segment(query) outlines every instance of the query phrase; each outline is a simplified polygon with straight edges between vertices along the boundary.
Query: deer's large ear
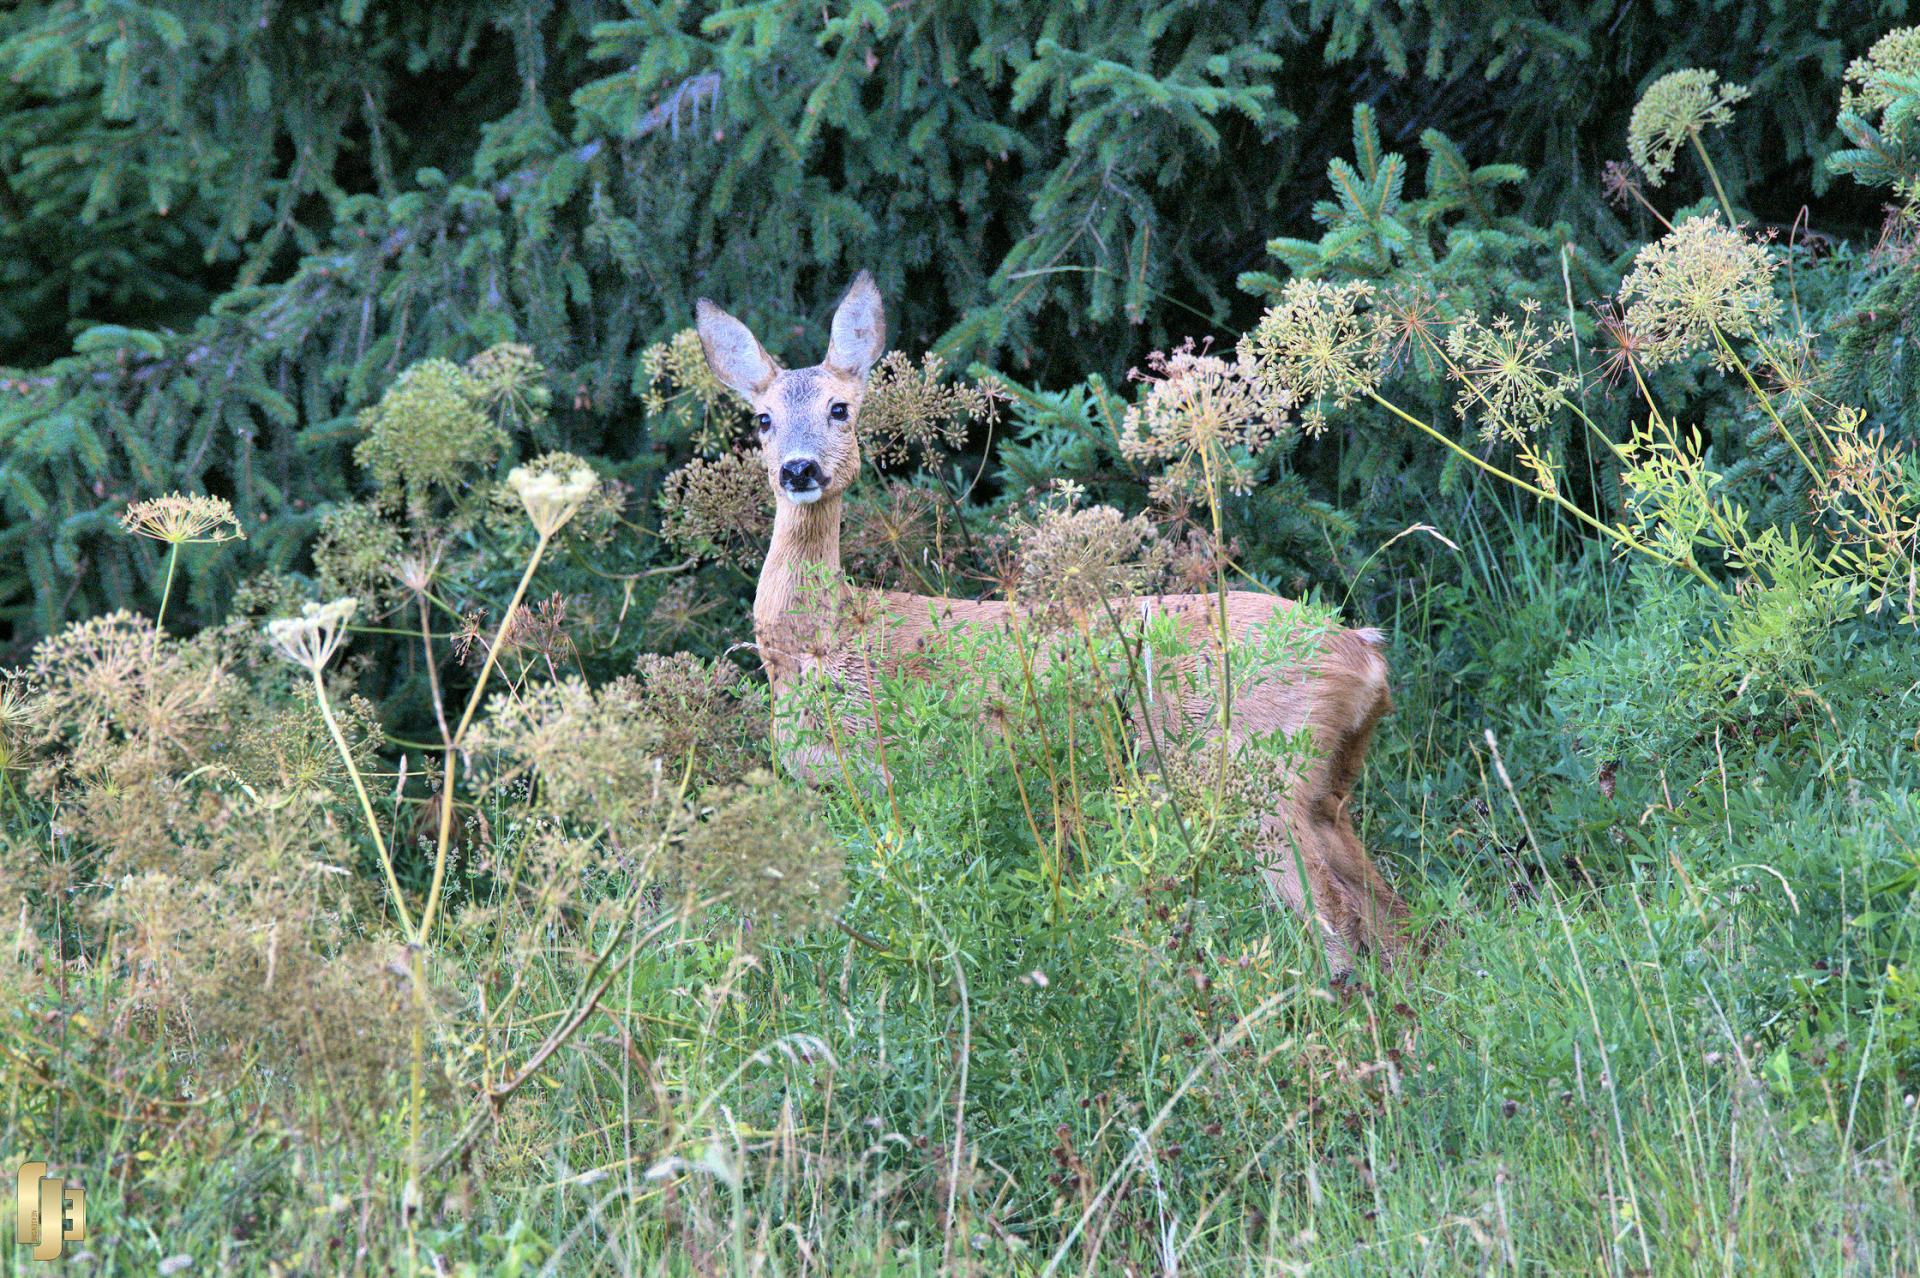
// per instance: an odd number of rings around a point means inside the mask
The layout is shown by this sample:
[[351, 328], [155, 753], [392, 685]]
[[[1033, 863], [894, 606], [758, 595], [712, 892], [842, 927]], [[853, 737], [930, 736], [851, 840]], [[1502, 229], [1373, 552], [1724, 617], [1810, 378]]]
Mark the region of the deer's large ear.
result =
[[704, 297], [699, 299], [696, 306], [697, 328], [708, 366], [718, 379], [741, 396], [750, 399], [767, 387], [779, 370], [776, 364], [745, 325]]
[[855, 278], [838, 307], [832, 320], [830, 345], [825, 364], [858, 380], [863, 378], [885, 350], [886, 329], [882, 298], [869, 273], [863, 269]]

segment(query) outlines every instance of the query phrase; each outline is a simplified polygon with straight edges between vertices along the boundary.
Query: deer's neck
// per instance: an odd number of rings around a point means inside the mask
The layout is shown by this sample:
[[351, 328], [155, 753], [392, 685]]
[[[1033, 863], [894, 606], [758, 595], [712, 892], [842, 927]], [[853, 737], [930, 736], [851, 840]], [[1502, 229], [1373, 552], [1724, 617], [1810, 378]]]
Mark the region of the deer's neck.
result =
[[831, 623], [832, 605], [838, 590], [842, 504], [840, 497], [827, 497], [806, 506], [778, 500], [770, 546], [758, 583], [754, 607], [755, 631], [764, 652], [771, 642], [783, 647], [818, 643]]

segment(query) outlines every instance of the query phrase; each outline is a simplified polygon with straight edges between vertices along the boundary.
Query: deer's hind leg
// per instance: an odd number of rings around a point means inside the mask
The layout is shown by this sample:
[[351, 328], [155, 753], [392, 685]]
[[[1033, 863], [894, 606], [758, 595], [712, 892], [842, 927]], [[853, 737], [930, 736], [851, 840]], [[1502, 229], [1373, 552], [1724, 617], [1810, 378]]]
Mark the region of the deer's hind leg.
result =
[[1390, 961], [1405, 950], [1406, 905], [1376, 868], [1354, 829], [1349, 805], [1375, 725], [1391, 706], [1385, 667], [1369, 640], [1355, 638], [1356, 649], [1341, 666], [1320, 669], [1312, 685], [1313, 704], [1306, 721], [1316, 742], [1326, 742], [1326, 750], [1295, 778], [1282, 811], [1262, 822], [1260, 847], [1269, 881], [1301, 917], [1311, 920], [1329, 938], [1327, 951], [1337, 973], [1351, 967], [1353, 954], [1363, 947]]
[[1390, 962], [1406, 949], [1405, 923], [1408, 916], [1407, 906], [1379, 872], [1353, 829], [1346, 802], [1342, 800], [1333, 819], [1317, 821], [1319, 841], [1326, 855], [1329, 876], [1337, 881], [1351, 911], [1353, 939]]
[[1314, 793], [1304, 796], [1305, 817], [1314, 825], [1330, 874], [1339, 881], [1354, 910], [1355, 939], [1386, 958], [1397, 957], [1405, 948], [1406, 905], [1377, 869], [1353, 826], [1350, 803], [1376, 724], [1392, 706], [1383, 663], [1376, 655], [1363, 671], [1347, 678], [1342, 699], [1361, 708], [1357, 720], [1338, 736], [1315, 779]]
[[1318, 935], [1334, 975], [1341, 976], [1350, 970], [1360, 949], [1369, 950], [1389, 962], [1404, 952], [1406, 906], [1375, 868], [1342, 810], [1338, 820], [1328, 821], [1310, 810], [1293, 808], [1262, 820], [1258, 848], [1263, 873], [1271, 889]]
[[1352, 969], [1358, 948], [1366, 942], [1361, 915], [1351, 889], [1335, 871], [1327, 849], [1327, 832], [1294, 808], [1262, 818], [1256, 849], [1268, 887], [1316, 934], [1334, 977], [1342, 977]]

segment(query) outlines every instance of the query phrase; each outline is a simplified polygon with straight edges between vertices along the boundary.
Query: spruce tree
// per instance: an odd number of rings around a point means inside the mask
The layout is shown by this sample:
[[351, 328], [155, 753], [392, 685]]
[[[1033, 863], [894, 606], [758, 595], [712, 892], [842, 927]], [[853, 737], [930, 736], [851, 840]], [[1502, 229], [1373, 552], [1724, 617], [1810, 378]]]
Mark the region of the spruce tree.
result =
[[[1625, 244], [1626, 231], [1596, 200], [1597, 175], [1644, 84], [1674, 66], [1710, 64], [1767, 100], [1726, 132], [1723, 167], [1735, 201], [1760, 203], [1773, 178], [1822, 157], [1840, 141], [1825, 87], [1845, 58], [1907, 7], [1842, 0], [1823, 8], [1701, 0], [1661, 11], [1515, 4], [1219, 3], [792, 5], [586, 0], [404, 5], [355, 0], [41, 0], [0, 15], [0, 425], [0, 612], [20, 641], [79, 614], [158, 600], [159, 564], [112, 530], [125, 502], [179, 488], [229, 496], [250, 537], [192, 562], [181, 618], [214, 618], [241, 570], [302, 563], [319, 505], [359, 493], [354, 413], [414, 359], [524, 341], [554, 373], [556, 408], [538, 441], [620, 460], [644, 495], [659, 467], [639, 400], [641, 350], [686, 325], [695, 295], [722, 297], [783, 355], [799, 359], [852, 271], [870, 268], [891, 300], [896, 344], [990, 363], [1045, 388], [1100, 372], [1112, 385], [1151, 348], [1249, 323], [1258, 301], [1231, 281], [1260, 265], [1269, 239], [1308, 232], [1325, 157], [1347, 148], [1351, 103], [1372, 102], [1384, 148], [1403, 152], [1443, 129], [1416, 219], [1475, 221], [1480, 253], [1542, 253], [1524, 230], [1566, 223], [1600, 244]], [[1488, 221], [1480, 198], [1503, 174], [1464, 158], [1526, 166], [1527, 195]]]

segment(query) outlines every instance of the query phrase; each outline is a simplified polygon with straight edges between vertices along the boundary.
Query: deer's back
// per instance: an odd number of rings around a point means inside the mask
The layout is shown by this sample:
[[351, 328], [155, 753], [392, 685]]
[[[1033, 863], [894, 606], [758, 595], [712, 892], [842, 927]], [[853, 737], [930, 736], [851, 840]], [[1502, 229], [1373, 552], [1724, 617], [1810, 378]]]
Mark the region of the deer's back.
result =
[[[791, 679], [810, 670], [826, 675], [844, 692], [866, 700], [879, 676], [931, 677], [939, 664], [932, 659], [945, 645], [964, 637], [1006, 632], [1023, 614], [1015, 603], [867, 591], [852, 597], [833, 627], [794, 627], [812, 641], [796, 642], [792, 635], [760, 634], [761, 650], [777, 692]], [[1246, 687], [1244, 674], [1237, 678], [1229, 726], [1233, 740], [1310, 728], [1321, 753], [1337, 750], [1339, 743], [1368, 730], [1387, 707], [1387, 666], [1379, 651], [1380, 636], [1372, 630], [1334, 629], [1297, 646], [1300, 660], [1261, 670]], [[1169, 727], [1177, 716], [1199, 726], [1214, 718], [1222, 597], [1215, 594], [1165, 594], [1114, 601], [1111, 615], [1132, 627], [1143, 620], [1167, 616], [1184, 630], [1189, 651], [1155, 669], [1134, 672], [1144, 680], [1148, 703]], [[1226, 593], [1223, 605], [1235, 660], [1255, 660], [1271, 624], [1296, 608], [1292, 600], [1257, 592], [1238, 591]], [[1109, 613], [1088, 618], [1095, 630], [1110, 630]]]

